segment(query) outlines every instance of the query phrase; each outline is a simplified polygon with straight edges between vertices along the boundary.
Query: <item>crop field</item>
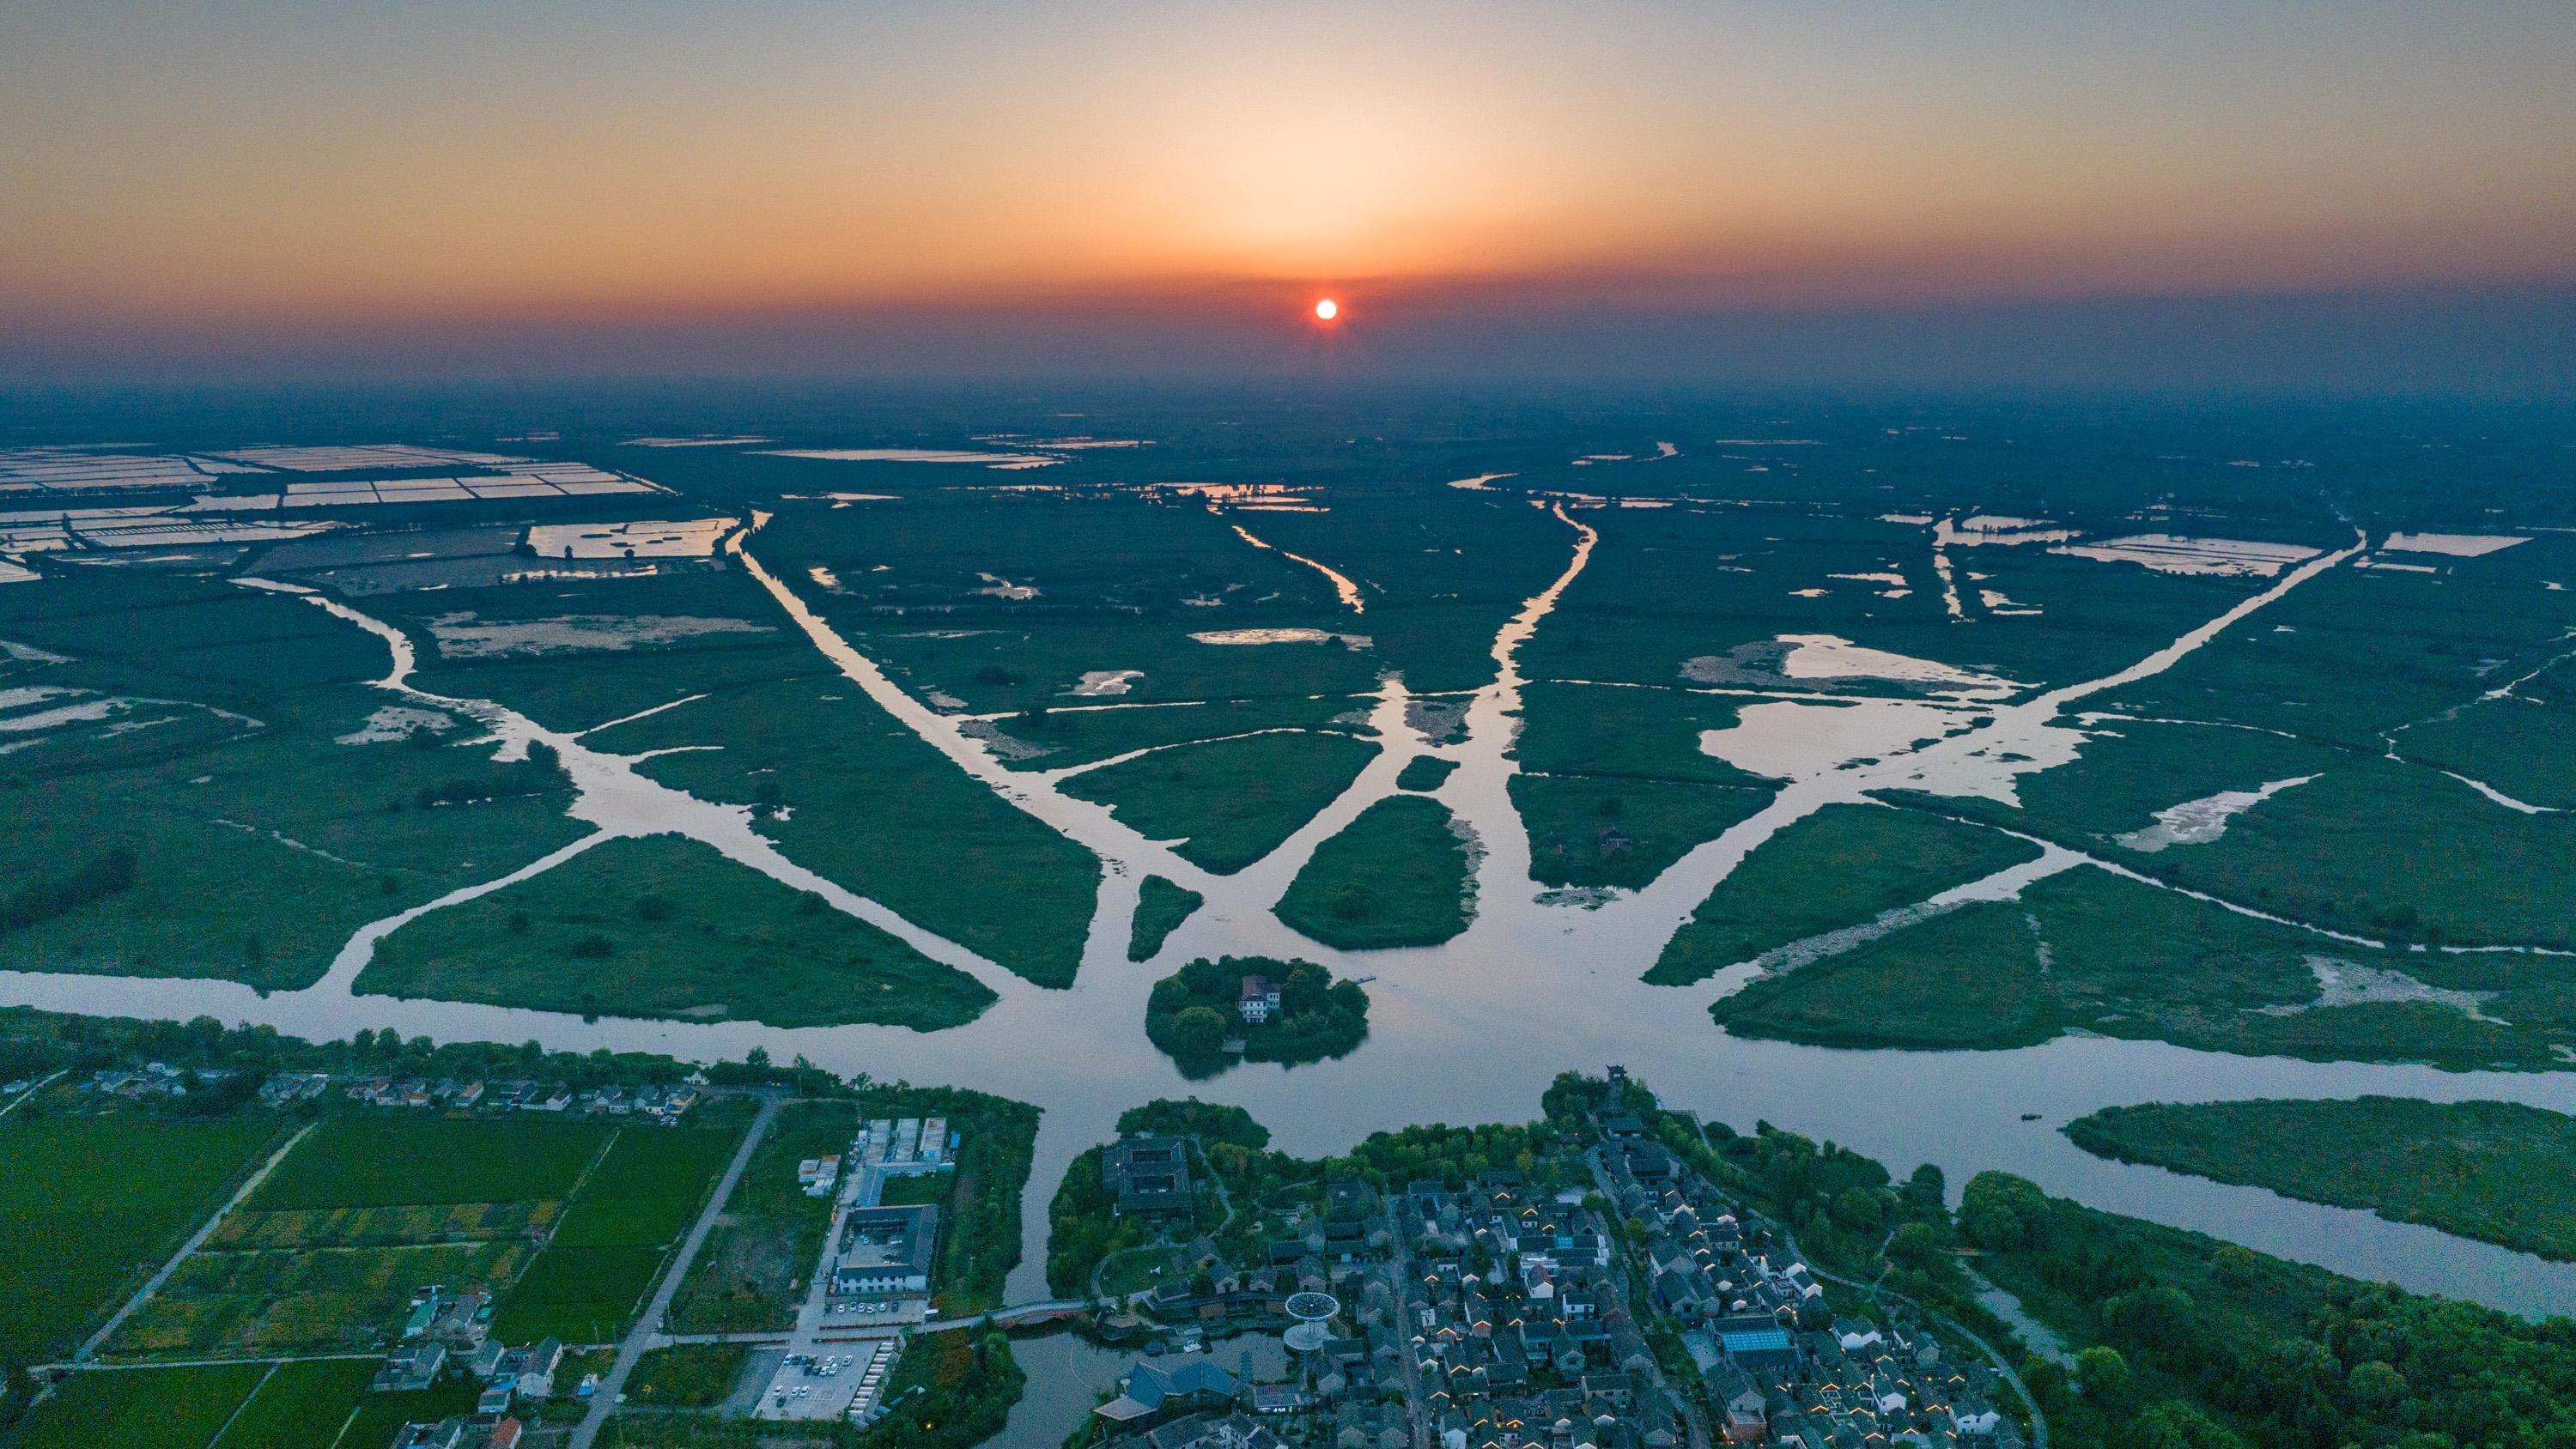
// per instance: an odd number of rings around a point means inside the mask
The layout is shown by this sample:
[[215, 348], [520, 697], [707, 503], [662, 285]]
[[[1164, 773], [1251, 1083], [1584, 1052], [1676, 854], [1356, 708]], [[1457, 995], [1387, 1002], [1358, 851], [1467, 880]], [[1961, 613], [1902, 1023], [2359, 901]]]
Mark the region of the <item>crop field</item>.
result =
[[644, 1354], [627, 1383], [626, 1394], [633, 1402], [667, 1408], [704, 1408], [720, 1403], [731, 1393], [750, 1355], [749, 1346], [740, 1344], [692, 1344], [660, 1348]]
[[243, 1207], [252, 1212], [288, 1212], [404, 1206], [564, 1200], [616, 1130], [599, 1124], [522, 1116], [498, 1120], [430, 1119], [355, 1114], [329, 1118], [273, 1171]]
[[90, 1324], [111, 1310], [116, 1296], [137, 1286], [223, 1200], [225, 1184], [253, 1167], [277, 1137], [276, 1124], [260, 1122], [169, 1123], [128, 1117], [12, 1120], [0, 1124], [0, 1306], [0, 1360], [38, 1362], [67, 1352]]
[[931, 960], [893, 936], [682, 836], [652, 836], [609, 841], [534, 879], [419, 919], [381, 942], [357, 989], [395, 996], [477, 1001], [575, 1012], [705, 1019], [752, 1019], [783, 1027], [870, 1020], [932, 1030], [969, 1021], [993, 1001], [990, 991], [965, 973]]
[[742, 1123], [665, 1129], [641, 1124], [622, 1129], [565, 1214], [561, 1227], [497, 1308], [493, 1330], [515, 1341], [554, 1336], [571, 1343], [605, 1343], [620, 1334], [650, 1289], [671, 1243], [688, 1228], [741, 1138]]
[[1428, 799], [1402, 795], [1373, 804], [1341, 831], [1320, 845], [1277, 905], [1279, 919], [1311, 938], [1342, 950], [1434, 944], [1462, 933], [1468, 926], [1469, 851], [1446, 808]]
[[377, 1365], [369, 1360], [321, 1360], [281, 1364], [260, 1386], [223, 1433], [216, 1449], [330, 1449], [360, 1406]]
[[95, 1449], [112, 1444], [117, 1449], [204, 1449], [268, 1373], [268, 1365], [249, 1364], [87, 1372], [79, 1375], [29, 1415], [13, 1442], [14, 1449]]
[[1377, 751], [1375, 746], [1337, 734], [1275, 733], [1169, 749], [1080, 775], [1066, 782], [1067, 794], [1110, 805], [1117, 818], [1154, 840], [1181, 840], [1177, 850], [1187, 860], [1222, 874], [1239, 870], [1266, 855], [1342, 793]]
[[1947, 889], [2037, 857], [2040, 851], [2023, 840], [1915, 812], [1862, 806], [1829, 806], [1762, 843], [1714, 891], [1670, 941], [1647, 979], [1662, 984], [1687, 984], [1791, 942], [1872, 921], [1881, 913], [1925, 900]]
[[2435, 1103], [2373, 1095], [2351, 1100], [2269, 1100], [2182, 1105], [2163, 1103], [2103, 1109], [2068, 1125], [2070, 1139], [2094, 1154], [2267, 1189], [2314, 1201], [2371, 1209], [2393, 1220], [2421, 1223], [2555, 1259], [2576, 1259], [2576, 1119], [2543, 1109], [2502, 1102]]
[[816, 1101], [785, 1104], [764, 1143], [757, 1149], [675, 1299], [670, 1317], [681, 1330], [695, 1332], [755, 1330], [791, 1326], [805, 1281], [818, 1260], [832, 1199], [807, 1196], [795, 1181], [799, 1161], [848, 1153], [858, 1125], [856, 1109], [848, 1102]]
[[415, 1289], [435, 1282], [457, 1291], [503, 1289], [526, 1267], [536, 1250], [525, 1239], [386, 1247], [200, 1251], [121, 1329], [108, 1350], [124, 1358], [354, 1352], [381, 1347], [402, 1316]]

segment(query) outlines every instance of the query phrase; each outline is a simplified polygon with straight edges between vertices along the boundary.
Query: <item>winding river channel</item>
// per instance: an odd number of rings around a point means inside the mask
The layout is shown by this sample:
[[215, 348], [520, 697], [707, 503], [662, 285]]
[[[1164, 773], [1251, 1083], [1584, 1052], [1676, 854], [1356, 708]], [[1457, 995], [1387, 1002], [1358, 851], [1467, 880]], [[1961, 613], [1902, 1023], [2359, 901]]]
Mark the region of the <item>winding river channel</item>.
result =
[[[1046, 1108], [1024, 1209], [1027, 1252], [1009, 1287], [1012, 1301], [1042, 1299], [1046, 1206], [1070, 1158], [1109, 1135], [1121, 1110], [1157, 1096], [1193, 1095], [1249, 1107], [1288, 1151], [1313, 1156], [1409, 1123], [1527, 1120], [1557, 1072], [1622, 1063], [1676, 1105], [1749, 1130], [1758, 1119], [1857, 1149], [1901, 1172], [1931, 1161], [1957, 1186], [1979, 1169], [2004, 1168], [2088, 1204], [2194, 1229], [2348, 1274], [2533, 1314], [2576, 1312], [2576, 1268], [2372, 1215], [2090, 1157], [2058, 1128], [2107, 1104], [2380, 1093], [2435, 1100], [2504, 1099], [2576, 1113], [2576, 1074], [2454, 1073], [2419, 1067], [2225, 1056], [2150, 1042], [2072, 1036], [2027, 1049], [1975, 1052], [1853, 1051], [1727, 1037], [1705, 1010], [1744, 970], [1690, 988], [1650, 987], [1640, 979], [1681, 919], [1764, 838], [1818, 809], [1891, 786], [2009, 799], [2015, 776], [2072, 759], [2082, 736], [2061, 717], [2076, 701], [2167, 668], [2235, 622], [2354, 554], [2325, 555], [2118, 674], [2007, 701], [1763, 701], [1706, 746], [1720, 756], [1739, 750], [1788, 782], [1764, 809], [1695, 849], [1645, 890], [1572, 903], [1533, 887], [1527, 838], [1507, 793], [1522, 682], [1516, 655], [1588, 562], [1597, 532], [1559, 505], [1573, 547], [1566, 570], [1498, 632], [1495, 679], [1469, 699], [1464, 740], [1434, 744], [1409, 725], [1401, 680], [1382, 684], [1369, 718], [1381, 750], [1343, 794], [1263, 861], [1215, 876], [1058, 787], [1070, 771], [1012, 771], [964, 726], [905, 693], [759, 562], [738, 532], [726, 548], [821, 653], [883, 708], [1005, 799], [1101, 856], [1107, 867], [1076, 986], [1046, 991], [794, 863], [754, 829], [749, 812], [662, 786], [584, 736], [548, 730], [503, 705], [424, 694], [410, 685], [414, 647], [400, 630], [317, 593], [306, 599], [386, 641], [394, 664], [378, 688], [479, 720], [510, 757], [541, 740], [557, 749], [578, 793], [570, 812], [596, 832], [512, 873], [365, 927], [310, 989], [265, 994], [225, 981], [0, 972], [0, 1001], [61, 1011], [255, 1022], [316, 1040], [381, 1026], [444, 1040], [539, 1041], [551, 1049], [649, 1051], [696, 1059], [739, 1057], [755, 1047], [845, 1073], [975, 1086]], [[883, 928], [992, 987], [1001, 999], [974, 1023], [933, 1034], [869, 1025], [795, 1029], [577, 1015], [354, 993], [377, 940], [416, 916], [534, 875], [609, 837], [678, 832]], [[1440, 947], [1343, 954], [1304, 939], [1270, 913], [1313, 849], [1390, 791], [1405, 762], [1424, 754], [1459, 764], [1435, 793], [1480, 840], [1472, 927]], [[1295, 1068], [1253, 1063], [1193, 1084], [1142, 1039], [1146, 992], [1181, 961], [1226, 953], [1302, 956], [1373, 981], [1370, 1040], [1348, 1058]], [[1162, 874], [1208, 897], [1151, 962], [1127, 961], [1128, 924], [1145, 875]], [[2038, 862], [1951, 894], [2000, 896], [2086, 857], [2054, 848]], [[1892, 743], [1831, 747], [1855, 711], [1887, 711]]]

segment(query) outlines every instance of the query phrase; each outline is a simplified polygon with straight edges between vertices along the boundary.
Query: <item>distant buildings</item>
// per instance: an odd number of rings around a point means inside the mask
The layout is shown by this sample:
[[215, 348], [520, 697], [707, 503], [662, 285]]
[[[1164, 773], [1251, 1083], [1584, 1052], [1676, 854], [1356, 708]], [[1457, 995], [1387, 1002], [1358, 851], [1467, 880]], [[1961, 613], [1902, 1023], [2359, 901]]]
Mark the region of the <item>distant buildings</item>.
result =
[[915, 1206], [854, 1208], [845, 1216], [839, 1245], [831, 1269], [830, 1296], [840, 1299], [874, 1299], [926, 1294], [929, 1290], [940, 1214], [934, 1205]]
[[1242, 1021], [1247, 1024], [1262, 1024], [1282, 1008], [1282, 993], [1279, 985], [1260, 975], [1246, 975], [1241, 981], [1238, 1008]]

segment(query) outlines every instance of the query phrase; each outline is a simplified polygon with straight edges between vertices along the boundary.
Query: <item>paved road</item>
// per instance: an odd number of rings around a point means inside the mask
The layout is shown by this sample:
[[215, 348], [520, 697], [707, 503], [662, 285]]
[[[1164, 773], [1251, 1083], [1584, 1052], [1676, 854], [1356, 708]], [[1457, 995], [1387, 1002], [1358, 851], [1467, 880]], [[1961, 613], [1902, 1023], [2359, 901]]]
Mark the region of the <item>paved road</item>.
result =
[[226, 1215], [248, 1198], [287, 1154], [319, 1125], [319, 1118], [306, 1123], [251, 1174], [231, 1198], [204, 1223], [153, 1276], [74, 1353], [74, 1363], [85, 1363], [137, 1310], [165, 1285], [181, 1264], [210, 1238]]
[[684, 1241], [643, 1314], [620, 1346], [614, 1364], [594, 1395], [590, 1411], [571, 1434], [570, 1449], [591, 1449], [637, 1362], [661, 1335], [659, 1330], [671, 1302], [779, 1110], [780, 1097], [764, 1093], [761, 1106], [734, 1157]]
[[0, 1116], [6, 1116], [28, 1101], [40, 1095], [48, 1086], [68, 1073], [67, 1068], [52, 1073], [35, 1082], [17, 1098], [4, 1107], [0, 1107]]

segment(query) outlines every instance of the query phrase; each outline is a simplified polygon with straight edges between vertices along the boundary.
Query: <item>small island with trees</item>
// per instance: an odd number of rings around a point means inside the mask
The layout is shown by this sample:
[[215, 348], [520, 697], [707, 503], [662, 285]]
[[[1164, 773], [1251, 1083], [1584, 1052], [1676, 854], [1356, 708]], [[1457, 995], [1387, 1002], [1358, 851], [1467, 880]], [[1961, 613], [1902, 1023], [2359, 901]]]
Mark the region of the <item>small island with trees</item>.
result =
[[1355, 1049], [1367, 1036], [1368, 998], [1358, 982], [1334, 980], [1329, 970], [1310, 961], [1231, 956], [1195, 960], [1155, 984], [1148, 1001], [1146, 1031], [1150, 1040], [1193, 1078], [1216, 1075], [1238, 1058], [1295, 1065], [1342, 1056]]

